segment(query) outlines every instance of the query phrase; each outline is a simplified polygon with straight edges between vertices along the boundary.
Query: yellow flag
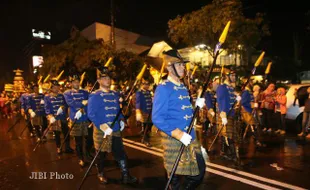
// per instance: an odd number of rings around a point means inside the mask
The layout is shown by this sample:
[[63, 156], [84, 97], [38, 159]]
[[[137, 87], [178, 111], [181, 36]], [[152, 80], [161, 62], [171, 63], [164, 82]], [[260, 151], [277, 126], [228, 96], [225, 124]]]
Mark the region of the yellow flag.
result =
[[189, 62], [187, 63], [186, 64], [186, 70], [189, 71], [190, 69], [190, 67], [191, 63]]
[[38, 84], [40, 84], [43, 77], [41, 74], [37, 83]]
[[99, 69], [96, 69], [96, 74], [98, 79], [100, 75], [100, 73], [101, 73]]
[[254, 66], [257, 67], [258, 67], [261, 62], [262, 62], [265, 52], [264, 53], [264, 50], [258, 58]]
[[230, 25], [231, 21], [228, 21], [228, 22], [225, 27], [219, 39], [219, 42], [222, 44], [225, 42], [227, 35]]
[[110, 64], [113, 59], [111, 56], [105, 64], [104, 67], [109, 67]]
[[80, 82], [80, 86], [81, 86], [85, 77], [86, 72], [84, 72], [81, 76]]
[[54, 79], [58, 81], [61, 77], [64, 72], [64, 70], [60, 71], [62, 72]]
[[267, 67], [265, 71], [265, 74], [269, 74], [271, 68], [272, 62], [269, 62]]
[[44, 79], [43, 83], [47, 83], [45, 82], [49, 79], [50, 75], [49, 73], [48, 76]]
[[145, 63], [144, 65], [140, 72], [136, 78], [137, 80], [141, 80], [145, 71], [147, 67], [147, 66]]
[[193, 77], [196, 71], [198, 66], [196, 65], [195, 64], [192, 74]]

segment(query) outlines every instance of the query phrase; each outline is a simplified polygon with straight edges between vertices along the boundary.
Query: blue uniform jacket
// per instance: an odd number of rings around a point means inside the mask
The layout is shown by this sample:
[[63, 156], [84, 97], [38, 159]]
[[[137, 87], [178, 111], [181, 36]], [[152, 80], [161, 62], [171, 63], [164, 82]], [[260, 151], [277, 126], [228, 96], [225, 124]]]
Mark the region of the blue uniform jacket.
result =
[[29, 94], [27, 93], [25, 93], [21, 95], [20, 99], [21, 105], [21, 109], [24, 109], [26, 111], [28, 107], [28, 105], [27, 105], [29, 101], [28, 102]]
[[[44, 106], [46, 115], [50, 115], [50, 114], [54, 116], [56, 120], [66, 120], [66, 114], [68, 106], [67, 105], [64, 97], [62, 94], [58, 94], [57, 96], [46, 95], [44, 98], [45, 105]], [[58, 110], [60, 106], [63, 106], [63, 113], [57, 116], [56, 115]]]
[[95, 125], [98, 129], [100, 129], [100, 125], [105, 123], [111, 127], [114, 132], [120, 130], [120, 126], [119, 123], [120, 119], [124, 118], [122, 114], [119, 115], [118, 122], [117, 120], [112, 128], [111, 125], [120, 109], [119, 97], [117, 93], [113, 91], [105, 92], [101, 90], [98, 90], [89, 95], [88, 106], [88, 117]]
[[205, 103], [208, 110], [210, 109], [214, 109], [214, 105], [215, 101], [214, 96], [210, 91], [206, 91], [205, 96]]
[[[236, 98], [236, 94], [235, 96], [233, 87], [230, 86], [226, 84], [221, 84], [223, 85], [219, 85], [216, 91], [218, 107], [219, 111], [219, 113], [224, 112], [225, 112], [228, 117], [228, 113], [232, 106]], [[234, 116], [234, 110], [232, 110], [229, 116]]]
[[151, 92], [148, 90], [140, 90], [136, 92], [136, 109], [139, 109], [145, 113], [150, 113], [152, 108], [152, 103]]
[[77, 91], [70, 89], [72, 90], [69, 90], [65, 91], [64, 95], [66, 102], [70, 109], [70, 111], [69, 116], [72, 121], [76, 119], [74, 119], [76, 113], [79, 109], [83, 108], [84, 112], [81, 112], [84, 114], [75, 122], [83, 122], [88, 120], [87, 113], [87, 106], [84, 106], [82, 103], [83, 100], [88, 100], [89, 93], [85, 90], [81, 89]]
[[30, 94], [28, 97], [27, 110], [32, 109], [35, 113], [36, 115], [41, 116], [45, 116], [44, 104], [41, 104], [41, 101], [44, 100], [44, 95], [40, 93], [37, 95], [36, 96], [33, 92], [33, 94]]
[[[170, 136], [172, 131], [178, 128], [183, 131], [186, 132], [188, 128], [193, 117], [193, 109], [188, 91], [184, 84], [176, 84], [170, 81], [171, 80], [167, 80], [157, 86], [155, 93], [153, 106], [152, 113], [152, 121], [156, 127]], [[193, 129], [190, 134], [193, 140], [195, 139], [195, 132]]]
[[253, 110], [251, 106], [251, 102], [255, 103], [254, 102], [254, 97], [252, 93], [252, 92], [247, 89], [243, 91], [241, 98], [242, 98], [241, 100], [241, 104], [246, 111], [250, 113], [252, 113], [252, 109]]

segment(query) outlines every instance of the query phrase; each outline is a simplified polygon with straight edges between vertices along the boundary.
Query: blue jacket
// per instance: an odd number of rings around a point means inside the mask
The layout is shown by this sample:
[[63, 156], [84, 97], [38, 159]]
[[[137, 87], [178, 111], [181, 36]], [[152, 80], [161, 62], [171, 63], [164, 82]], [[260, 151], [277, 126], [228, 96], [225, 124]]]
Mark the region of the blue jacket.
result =
[[37, 95], [36, 96], [33, 92], [33, 94], [30, 94], [28, 97], [27, 110], [32, 109], [35, 113], [36, 115], [41, 116], [45, 116], [44, 104], [41, 104], [41, 101], [44, 100], [44, 95], [40, 93]]
[[[228, 113], [232, 106], [236, 98], [236, 96], [234, 93], [234, 88], [225, 84], [221, 84], [223, 85], [219, 85], [216, 91], [218, 107], [219, 111], [219, 113], [224, 112], [225, 112], [228, 117]], [[233, 109], [230, 114], [229, 116], [234, 116], [234, 109]]]
[[[176, 84], [170, 81], [171, 80], [167, 80], [157, 86], [154, 97], [154, 100], [152, 112], [152, 121], [156, 127], [170, 136], [172, 131], [178, 128], [186, 133], [188, 128], [193, 117], [193, 109], [188, 91], [184, 84]], [[193, 140], [195, 139], [195, 132], [193, 129], [190, 134]]]
[[27, 111], [28, 106], [29, 108], [28, 103], [29, 102], [28, 99], [30, 94], [26, 93], [23, 93], [20, 98], [21, 105], [21, 109], [25, 109], [23, 110]]
[[[52, 115], [54, 116], [56, 120], [66, 120], [66, 114], [68, 106], [67, 105], [64, 97], [62, 94], [58, 94], [57, 96], [46, 95], [44, 99], [45, 104], [44, 106], [46, 115]], [[62, 105], [63, 107], [63, 113], [57, 116], [56, 115], [58, 110]]]
[[151, 91], [147, 90], [140, 90], [136, 92], [136, 109], [139, 109], [145, 113], [150, 113], [152, 108], [152, 104]]
[[253, 110], [251, 106], [251, 102], [255, 103], [254, 102], [254, 98], [253, 94], [249, 89], [245, 89], [242, 94], [241, 99], [242, 97], [241, 102], [241, 104], [245, 110], [246, 111], [250, 113], [252, 113], [252, 109]]
[[112, 128], [111, 125], [120, 109], [119, 97], [115, 91], [104, 92], [100, 89], [96, 91], [89, 95], [88, 106], [88, 117], [94, 124], [98, 129], [100, 129], [100, 125], [105, 123], [111, 127], [113, 131], [119, 131], [120, 127], [119, 123], [120, 119], [124, 118], [122, 114], [121, 113], [118, 119]]
[[70, 111], [69, 116], [72, 121], [75, 120], [74, 118], [77, 111], [81, 108], [85, 111], [81, 112], [84, 114], [75, 122], [83, 122], [88, 120], [87, 113], [87, 106], [84, 106], [82, 103], [83, 100], [88, 100], [89, 93], [85, 90], [81, 89], [77, 91], [71, 89], [66, 91], [65, 91], [64, 95], [66, 102], [70, 109]]
[[210, 109], [214, 109], [214, 105], [215, 101], [214, 96], [212, 93], [213, 92], [207, 91], [206, 90], [205, 97], [205, 103], [208, 110]]

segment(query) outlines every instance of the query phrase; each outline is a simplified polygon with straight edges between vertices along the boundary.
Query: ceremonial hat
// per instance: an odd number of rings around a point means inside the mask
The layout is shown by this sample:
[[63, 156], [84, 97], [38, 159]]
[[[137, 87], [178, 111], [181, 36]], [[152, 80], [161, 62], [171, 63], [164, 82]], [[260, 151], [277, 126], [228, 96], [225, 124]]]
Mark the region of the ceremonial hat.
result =
[[57, 80], [51, 80], [50, 82], [52, 86], [60, 86], [60, 85]]
[[182, 63], [184, 64], [190, 61], [184, 59], [176, 49], [172, 49], [170, 50], [162, 52], [164, 53], [162, 54], [167, 55], [171, 57], [179, 59], [179, 62], [168, 62], [168, 66], [169, 65], [176, 63]]
[[102, 77], [108, 77], [106, 76], [111, 77], [111, 73], [109, 72], [108, 67], [103, 67], [103, 68], [99, 70], [98, 76], [99, 78]]
[[80, 76], [76, 74], [69, 76], [69, 82], [74, 82], [72, 81], [76, 80], [80, 81]]

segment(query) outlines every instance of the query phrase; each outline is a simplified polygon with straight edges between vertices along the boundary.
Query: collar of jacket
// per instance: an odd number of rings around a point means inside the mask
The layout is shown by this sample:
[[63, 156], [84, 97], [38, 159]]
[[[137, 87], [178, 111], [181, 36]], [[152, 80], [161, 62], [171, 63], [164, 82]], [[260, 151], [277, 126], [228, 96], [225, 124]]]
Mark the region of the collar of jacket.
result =
[[170, 76], [168, 76], [167, 79], [168, 80], [174, 84], [178, 86], [182, 85], [181, 84], [180, 82], [175, 80]]
[[110, 92], [110, 90], [107, 90], [100, 87], [100, 90], [104, 92]]

